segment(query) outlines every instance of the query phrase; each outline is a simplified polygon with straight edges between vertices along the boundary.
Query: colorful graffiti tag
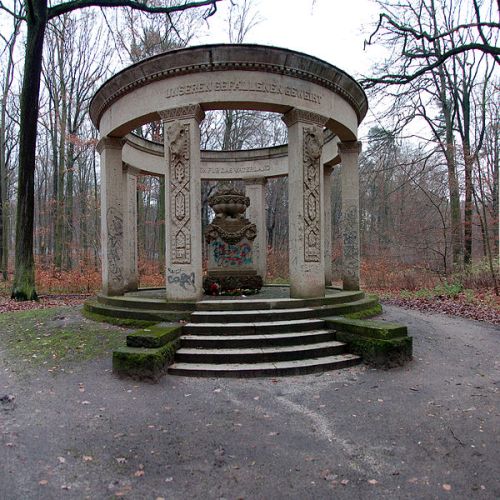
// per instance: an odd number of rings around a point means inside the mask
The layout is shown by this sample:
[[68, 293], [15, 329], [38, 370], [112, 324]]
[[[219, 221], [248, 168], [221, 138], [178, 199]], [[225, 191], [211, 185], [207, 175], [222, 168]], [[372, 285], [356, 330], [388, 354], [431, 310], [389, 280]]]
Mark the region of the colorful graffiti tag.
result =
[[220, 240], [213, 240], [210, 244], [210, 248], [216, 264], [221, 267], [238, 267], [252, 264], [252, 251], [251, 247], [248, 243], [228, 244]]

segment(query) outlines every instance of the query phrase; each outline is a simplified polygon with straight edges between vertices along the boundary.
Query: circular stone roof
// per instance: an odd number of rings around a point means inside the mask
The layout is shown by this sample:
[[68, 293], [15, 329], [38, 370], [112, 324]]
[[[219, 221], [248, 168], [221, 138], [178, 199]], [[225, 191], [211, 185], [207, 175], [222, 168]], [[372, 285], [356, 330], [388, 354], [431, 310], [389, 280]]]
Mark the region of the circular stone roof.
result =
[[284, 75], [314, 83], [338, 94], [350, 104], [356, 113], [359, 124], [365, 116], [368, 108], [367, 98], [361, 86], [347, 73], [328, 63], [312, 56], [287, 49], [251, 44], [213, 44], [172, 50], [141, 61], [124, 69], [105, 82], [96, 93], [90, 104], [90, 114], [93, 124], [98, 127], [103, 113], [122, 97], [136, 89], [156, 81], [163, 80], [181, 75], [234, 70], [267, 72], [280, 75]]

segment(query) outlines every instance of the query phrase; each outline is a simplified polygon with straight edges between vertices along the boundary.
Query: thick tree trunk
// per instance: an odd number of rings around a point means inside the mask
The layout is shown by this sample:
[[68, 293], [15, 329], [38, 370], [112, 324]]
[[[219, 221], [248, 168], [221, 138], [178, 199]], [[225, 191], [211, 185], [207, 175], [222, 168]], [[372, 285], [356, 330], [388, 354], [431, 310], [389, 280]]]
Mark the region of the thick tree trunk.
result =
[[20, 102], [20, 124], [19, 163], [18, 188], [16, 223], [15, 269], [12, 297], [17, 300], [36, 300], [35, 277], [33, 246], [34, 212], [34, 182], [37, 128], [39, 105], [39, 97], [44, 35], [47, 23], [47, 0], [37, 0], [33, 2], [27, 2], [27, 35], [23, 84]]

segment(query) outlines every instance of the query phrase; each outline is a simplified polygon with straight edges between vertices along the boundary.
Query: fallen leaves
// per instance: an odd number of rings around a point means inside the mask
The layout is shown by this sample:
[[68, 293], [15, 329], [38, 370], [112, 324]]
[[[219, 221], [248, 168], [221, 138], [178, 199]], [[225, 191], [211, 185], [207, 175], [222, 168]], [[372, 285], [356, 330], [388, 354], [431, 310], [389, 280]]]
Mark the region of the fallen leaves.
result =
[[443, 296], [438, 296], [430, 298], [418, 297], [400, 297], [396, 295], [395, 296], [385, 297], [383, 302], [408, 309], [416, 309], [424, 312], [428, 311], [446, 314], [481, 321], [490, 322], [494, 324], [500, 324], [500, 309], [488, 304], [476, 303], [467, 302], [466, 298], [460, 295], [454, 298]]

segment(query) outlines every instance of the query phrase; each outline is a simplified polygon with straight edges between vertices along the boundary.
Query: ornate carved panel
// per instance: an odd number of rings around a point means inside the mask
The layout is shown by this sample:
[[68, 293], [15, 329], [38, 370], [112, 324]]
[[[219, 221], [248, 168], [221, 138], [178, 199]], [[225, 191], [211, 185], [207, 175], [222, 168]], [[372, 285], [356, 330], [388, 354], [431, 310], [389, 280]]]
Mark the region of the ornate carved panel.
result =
[[167, 127], [167, 133], [170, 179], [170, 216], [172, 232], [170, 238], [172, 264], [191, 264], [191, 256], [190, 181], [190, 131], [189, 124], [182, 124], [177, 120]]
[[321, 254], [321, 225], [320, 169], [320, 160], [322, 148], [322, 141], [323, 135], [320, 127], [304, 128], [303, 131], [303, 181], [304, 185], [303, 194], [304, 230], [304, 258], [305, 262], [320, 262]]
[[121, 212], [113, 206], [108, 208], [107, 212], [106, 221], [108, 237], [108, 246], [107, 250], [108, 254], [108, 259], [109, 273], [114, 281], [119, 282], [123, 281], [122, 259], [123, 253], [123, 218]]

